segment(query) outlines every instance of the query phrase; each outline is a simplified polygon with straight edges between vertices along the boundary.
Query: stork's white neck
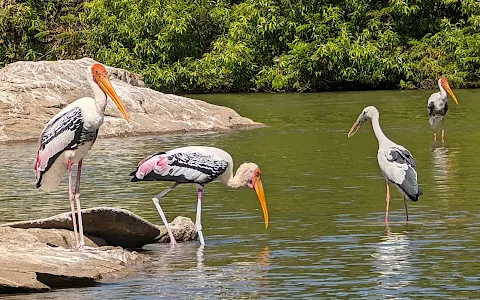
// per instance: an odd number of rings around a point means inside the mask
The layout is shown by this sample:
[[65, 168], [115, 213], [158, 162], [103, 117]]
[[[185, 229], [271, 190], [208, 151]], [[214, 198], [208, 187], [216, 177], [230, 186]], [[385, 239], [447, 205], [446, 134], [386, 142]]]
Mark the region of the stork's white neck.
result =
[[439, 86], [440, 93], [442, 97], [442, 99], [446, 100], [447, 98], [447, 94], [445, 90], [442, 85], [441, 81], [439, 80], [438, 84]]
[[229, 180], [227, 181], [226, 185], [229, 187], [234, 188], [238, 188], [243, 186], [246, 185], [246, 180], [245, 180], [239, 176], [238, 177], [238, 172], [235, 176], [231, 176]]
[[105, 93], [103, 91], [93, 79], [92, 73], [89, 68], [87, 74], [87, 79], [91, 88], [93, 92], [96, 105], [97, 112], [101, 115], [104, 115], [105, 110], [107, 103], [107, 97]]
[[388, 140], [388, 139], [383, 132], [380, 126], [379, 121], [379, 113], [377, 112], [371, 117], [372, 125], [373, 129], [379, 145], [380, 145], [390, 140]]
[[229, 187], [233, 188], [237, 188], [248, 185], [249, 178], [250, 180], [254, 169], [258, 168], [258, 166], [252, 163], [242, 163], [238, 168], [234, 177], [232, 171], [230, 171], [230, 176], [229, 176], [227, 181], [225, 184]]

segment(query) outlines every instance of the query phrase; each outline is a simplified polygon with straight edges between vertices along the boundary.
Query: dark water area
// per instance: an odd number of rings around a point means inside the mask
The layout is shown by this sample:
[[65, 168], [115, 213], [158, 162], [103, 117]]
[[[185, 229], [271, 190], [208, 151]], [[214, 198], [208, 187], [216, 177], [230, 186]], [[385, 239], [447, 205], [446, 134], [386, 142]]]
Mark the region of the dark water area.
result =
[[[153, 257], [151, 263], [139, 267], [132, 277], [96, 287], [60, 290], [45, 294], [8, 296], [4, 299], [148, 299], [156, 297], [192, 299], [259, 298], [279, 299], [294, 298], [363, 298], [374, 299], [441, 298], [462, 299], [480, 298], [480, 119], [480, 90], [455, 90], [460, 105], [451, 104], [446, 120], [446, 141], [434, 143], [428, 122], [426, 104], [430, 91], [384, 91], [305, 94], [221, 94], [192, 96], [212, 103], [231, 107], [244, 116], [266, 124], [265, 128], [237, 132], [99, 139], [84, 162], [82, 189], [82, 204], [84, 208], [103, 205], [125, 208], [159, 225], [161, 221], [151, 201], [153, 195], [168, 187], [169, 183], [129, 183], [129, 175], [141, 158], [153, 152], [188, 145], [208, 145], [222, 148], [232, 155], [236, 166], [245, 161], [253, 161], [261, 167], [270, 216], [270, 228], [264, 229], [262, 213], [254, 192], [247, 188], [232, 190], [219, 183], [208, 184], [205, 189], [202, 220], [206, 246], [201, 248], [198, 242], [183, 243], [174, 248], [163, 244], [147, 245], [145, 253]], [[0, 223], [44, 217], [69, 210], [65, 179], [57, 193], [45, 194], [35, 190], [33, 167], [36, 150], [36, 143], [0, 144], [0, 171], [2, 178], [0, 189]], [[374, 104], [380, 112], [380, 123], [388, 138], [409, 149], [417, 161], [418, 179], [424, 194], [417, 203], [409, 203], [410, 221], [406, 224], [401, 194], [393, 187], [388, 227], [384, 222], [385, 204], [385, 183], [377, 164], [377, 143], [370, 124], [365, 124], [353, 138], [347, 138], [347, 132], [364, 107]], [[165, 197], [162, 206], [169, 220], [180, 214], [195, 219], [196, 193], [194, 184], [179, 187]]]

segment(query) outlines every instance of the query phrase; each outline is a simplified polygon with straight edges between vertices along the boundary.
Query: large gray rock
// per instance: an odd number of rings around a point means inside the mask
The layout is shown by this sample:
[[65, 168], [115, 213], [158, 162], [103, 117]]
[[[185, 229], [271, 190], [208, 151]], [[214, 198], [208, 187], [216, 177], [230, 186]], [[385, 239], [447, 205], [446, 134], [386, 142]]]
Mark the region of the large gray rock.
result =
[[[94, 285], [102, 281], [125, 276], [130, 271], [128, 266], [136, 262], [148, 260], [147, 256], [134, 252], [130, 252], [118, 247], [87, 248], [82, 251], [75, 251], [60, 247], [52, 247], [44, 242], [50, 238], [52, 243], [62, 243], [62, 240], [68, 240], [74, 238], [69, 230], [49, 229], [23, 229], [7, 227], [1, 227], [0, 232], [0, 293], [17, 293], [47, 291], [53, 288], [76, 287]], [[89, 239], [86, 244], [92, 244]]]
[[[94, 207], [96, 208], [82, 209], [82, 217], [85, 235], [91, 238], [94, 243], [99, 246], [105, 245], [118, 246], [125, 248], [140, 248], [144, 245], [157, 242], [169, 242], [167, 231], [164, 226], [157, 226], [149, 222], [127, 210], [117, 208], [105, 207]], [[8, 227], [25, 229], [29, 228], [52, 229], [62, 229], [73, 230], [72, 220], [70, 212], [43, 219], [17, 222], [0, 225], [0, 227]], [[196, 231], [195, 226], [191, 219], [183, 217], [178, 217], [171, 223], [172, 231], [177, 241], [186, 241], [196, 239]], [[48, 241], [52, 244], [69, 248], [73, 246], [74, 236], [68, 239], [65, 239], [65, 243], [58, 244], [58, 240], [52, 241], [51, 236], [41, 241]]]
[[[125, 276], [131, 269], [127, 267], [135, 262], [148, 260], [148, 256], [135, 252], [131, 252], [115, 246], [121, 246], [127, 248], [139, 248], [148, 243], [161, 242], [168, 242], [169, 238], [165, 227], [152, 224], [127, 210], [104, 207], [99, 207], [82, 210], [84, 224], [86, 248], [82, 251], [70, 250], [75, 246], [71, 215], [70, 213], [64, 213], [49, 218], [4, 224], [0, 226], [0, 293], [18, 293], [48, 291], [53, 288], [88, 286], [107, 280]], [[177, 241], [195, 240], [197, 235], [195, 226], [191, 219], [178, 216], [171, 224], [173, 233]]]
[[[0, 70], [0, 141], [8, 141], [37, 139], [44, 126], [59, 110], [75, 100], [85, 96], [92, 96], [91, 90], [86, 79], [86, 69], [96, 61], [89, 58], [76, 60], [28, 62], [22, 61], [13, 63]], [[131, 123], [127, 124], [110, 100], [107, 108], [105, 122], [100, 130], [100, 136], [112, 136], [130, 134], [167, 133], [197, 131], [217, 131], [261, 126], [261, 124], [240, 116], [232, 109], [214, 105], [201, 101], [164, 93], [145, 88], [140, 75], [132, 73], [122, 69], [107, 67], [111, 77], [112, 84], [131, 115]]]

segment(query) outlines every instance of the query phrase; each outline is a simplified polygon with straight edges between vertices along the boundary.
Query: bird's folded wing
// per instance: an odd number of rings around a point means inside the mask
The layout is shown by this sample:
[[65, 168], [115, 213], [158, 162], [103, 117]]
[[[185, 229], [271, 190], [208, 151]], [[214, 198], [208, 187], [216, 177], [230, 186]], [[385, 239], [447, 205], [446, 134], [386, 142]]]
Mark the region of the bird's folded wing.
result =
[[75, 148], [80, 138], [83, 125], [82, 111], [79, 107], [75, 107], [58, 116], [44, 128], [40, 138], [35, 167], [36, 176], [38, 181], [41, 172], [45, 172], [48, 170], [55, 160], [63, 151]]

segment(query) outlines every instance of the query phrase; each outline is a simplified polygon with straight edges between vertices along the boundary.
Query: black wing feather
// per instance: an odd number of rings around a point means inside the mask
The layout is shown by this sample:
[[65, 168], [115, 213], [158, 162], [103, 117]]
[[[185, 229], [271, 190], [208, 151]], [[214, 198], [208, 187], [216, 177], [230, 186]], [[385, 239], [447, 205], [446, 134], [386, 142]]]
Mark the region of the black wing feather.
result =
[[411, 154], [406, 148], [391, 147], [390, 152], [391, 160], [387, 155], [387, 160], [391, 162], [395, 162], [399, 164], [405, 164], [409, 167], [405, 171], [405, 177], [402, 183], [393, 183], [397, 184], [408, 197], [411, 201], [418, 201], [418, 197], [424, 193], [419, 189], [417, 180], [416, 163]]

